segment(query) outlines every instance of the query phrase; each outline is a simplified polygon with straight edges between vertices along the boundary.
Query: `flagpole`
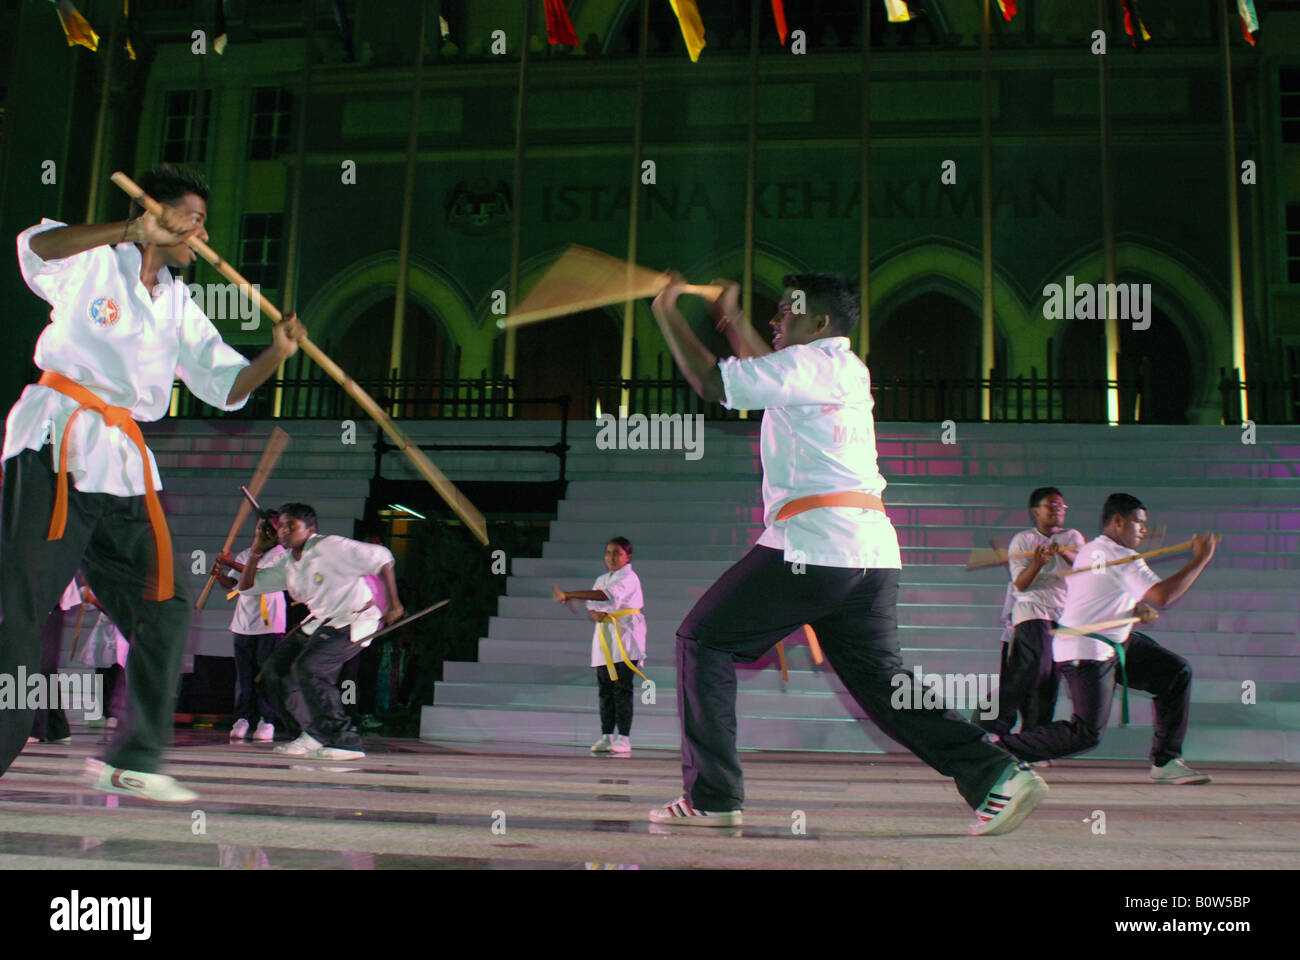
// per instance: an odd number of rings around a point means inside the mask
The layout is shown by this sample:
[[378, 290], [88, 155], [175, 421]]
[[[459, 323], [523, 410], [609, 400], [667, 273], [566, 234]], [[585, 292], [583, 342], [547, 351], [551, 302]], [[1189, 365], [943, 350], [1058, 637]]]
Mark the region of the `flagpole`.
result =
[[[632, 174], [629, 198], [628, 257], [629, 287], [637, 259], [639, 220], [640, 181], [643, 146], [645, 77], [648, 53], [648, 30], [649, 0], [641, 0], [641, 23], [635, 93], [633, 155]], [[630, 391], [626, 383], [632, 378], [633, 346], [635, 334], [636, 301], [628, 300], [624, 306], [620, 367], [620, 387], [618, 416], [624, 416], [630, 405]]]
[[100, 101], [90, 167], [90, 178], [85, 223], [94, 223], [98, 221], [98, 208], [100, 173], [103, 160], [107, 118], [113, 70], [116, 60], [116, 52], [118, 32], [118, 4], [116, 0], [111, 3], [109, 48], [106, 56]]
[[[305, 53], [302, 88], [296, 113], [297, 137], [294, 177], [289, 206], [289, 220], [286, 231], [285, 269], [282, 300], [284, 310], [291, 312], [295, 309], [299, 231], [301, 227], [301, 202], [302, 186], [305, 175], [306, 131], [307, 105], [310, 93], [314, 47], [314, 29], [313, 0], [304, 0], [303, 4], [306, 22]], [[284, 381], [288, 362], [283, 360], [277, 369], [272, 418], [279, 419], [283, 411]]]
[[[1100, 156], [1105, 284], [1113, 285], [1116, 281], [1116, 255], [1114, 233], [1113, 191], [1110, 149], [1110, 122], [1108, 72], [1108, 55], [1098, 56], [1099, 72]], [[1118, 366], [1119, 340], [1118, 319], [1109, 311], [1109, 299], [1107, 304], [1098, 306], [1104, 313], [1106, 397], [1107, 423], [1116, 426], [1119, 421]], [[1106, 0], [1098, 0], [1099, 27], [1109, 36]], [[1140, 21], [1133, 24], [1135, 35], [1141, 33], [1142, 25]]]
[[871, 0], [862, 0], [862, 39], [860, 138], [860, 228], [859, 291], [860, 311], [858, 351], [860, 357], [865, 364], [870, 352], [870, 292], [869, 275], [870, 253], [870, 216], [869, 207], [870, 185], [869, 173], [870, 127], [870, 66], [871, 62], [870, 9]]
[[[400, 378], [402, 363], [410, 252], [410, 238], [412, 226], [416, 172], [418, 164], [420, 105], [422, 95], [423, 71], [429, 0], [418, 0], [420, 11], [415, 63], [414, 84], [411, 103], [406, 161], [402, 219], [397, 270], [392, 339], [388, 369]], [[399, 413], [398, 388], [394, 385], [391, 410], [393, 417]]]
[[[524, 158], [526, 142], [526, 107], [530, 40], [533, 2], [524, 3], [524, 20], [518, 85], [516, 119], [516, 138], [512, 195], [512, 225], [508, 299], [509, 309], [513, 310], [519, 298], [519, 266], [521, 242], [522, 219], [524, 208]], [[517, 338], [517, 329], [508, 327], [506, 334], [504, 365], [504, 373], [507, 378], [515, 377]], [[507, 407], [507, 416], [513, 416], [513, 404]]]
[[982, 318], [981, 379], [987, 377], [990, 383], [982, 392], [982, 419], [987, 423], [991, 418], [991, 398], [994, 355], [993, 239], [992, 222], [991, 74], [990, 7], [992, 0], [984, 0], [982, 7], [981, 51], [982, 55], [982, 107], [981, 130], [982, 168], [982, 273], [983, 279]]
[[[747, 135], [745, 227], [744, 255], [742, 289], [742, 313], [753, 323], [754, 254], [756, 238], [756, 217], [755, 213], [756, 193], [758, 104], [759, 0], [751, 0], [749, 67], [749, 111]], [[748, 410], [742, 410], [739, 415], [740, 419], [748, 419]]]
[[1232, 336], [1232, 362], [1237, 374], [1241, 420], [1245, 421], [1249, 416], [1246, 382], [1244, 312], [1238, 200], [1237, 195], [1237, 166], [1235, 146], [1235, 116], [1232, 86], [1232, 73], [1229, 36], [1230, 22], [1226, 4], [1220, 0], [1222, 19], [1221, 25], [1225, 112], [1225, 151], [1227, 178], [1228, 229]]

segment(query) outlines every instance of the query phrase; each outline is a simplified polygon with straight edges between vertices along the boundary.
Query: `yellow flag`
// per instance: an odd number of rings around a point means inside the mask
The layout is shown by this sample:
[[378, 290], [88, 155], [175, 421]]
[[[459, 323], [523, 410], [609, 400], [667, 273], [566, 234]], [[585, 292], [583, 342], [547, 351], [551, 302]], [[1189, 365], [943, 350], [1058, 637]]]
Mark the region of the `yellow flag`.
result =
[[706, 46], [704, 26], [695, 0], [668, 0], [679, 22], [686, 45], [692, 62], [697, 62], [701, 50]]
[[99, 37], [89, 23], [70, 0], [50, 0], [56, 4], [58, 16], [69, 46], [79, 44], [93, 51], [97, 50]]
[[887, 19], [891, 22], [907, 22], [912, 19], [910, 11], [905, 0], [884, 0], [887, 14]]

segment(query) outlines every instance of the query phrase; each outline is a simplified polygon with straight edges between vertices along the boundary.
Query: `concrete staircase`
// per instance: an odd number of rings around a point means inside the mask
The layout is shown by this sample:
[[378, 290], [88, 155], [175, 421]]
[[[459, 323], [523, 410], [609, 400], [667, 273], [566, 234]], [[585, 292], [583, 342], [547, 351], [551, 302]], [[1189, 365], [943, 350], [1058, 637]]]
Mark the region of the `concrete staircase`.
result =
[[[1101, 504], [1109, 492], [1128, 491], [1146, 502], [1153, 525], [1167, 524], [1166, 545], [1211, 528], [1225, 536], [1216, 558], [1198, 584], [1151, 629], [1159, 641], [1187, 657], [1195, 670], [1193, 715], [1185, 752], [1189, 760], [1300, 761], [1300, 559], [1300, 429], [1260, 428], [1257, 444], [1243, 445], [1239, 428], [961, 425], [956, 444], [939, 443], [939, 431], [908, 425], [878, 425], [881, 470], [890, 482], [884, 499], [903, 546], [904, 565], [899, 610], [904, 662], [930, 673], [998, 673], [999, 613], [1007, 576], [1004, 569], [964, 570], [970, 549], [1005, 542], [1027, 524], [1026, 497], [1035, 485], [1057, 484], [1071, 506], [1070, 523], [1090, 537], [1097, 529]], [[608, 536], [627, 536], [635, 546], [635, 565], [645, 590], [650, 654], [646, 672], [656, 685], [654, 704], [637, 701], [633, 737], [637, 747], [679, 747], [673, 655], [675, 629], [695, 600], [762, 532], [756, 423], [708, 423], [702, 458], [688, 461], [680, 451], [598, 451], [591, 423], [571, 428], [570, 486], [541, 559], [515, 559], [507, 589], [474, 663], [450, 663], [422, 720], [421, 737], [442, 742], [525, 741], [586, 747], [598, 733], [595, 681], [588, 660], [590, 625], [550, 600], [551, 583], [584, 589], [602, 569], [600, 557]], [[742, 748], [895, 752], [901, 750], [862, 716], [829, 667], [813, 665], [804, 646], [789, 646], [790, 683], [782, 684], [773, 654], [753, 666], [739, 666], [738, 731]], [[1151, 712], [1146, 694], [1131, 692], [1132, 725], [1120, 729], [1117, 698], [1111, 727], [1096, 757], [1142, 757], [1150, 746]], [[1184, 560], [1171, 556], [1154, 562], [1157, 572], [1173, 572]], [[1059, 715], [1069, 716], [1069, 700], [1063, 691]]]

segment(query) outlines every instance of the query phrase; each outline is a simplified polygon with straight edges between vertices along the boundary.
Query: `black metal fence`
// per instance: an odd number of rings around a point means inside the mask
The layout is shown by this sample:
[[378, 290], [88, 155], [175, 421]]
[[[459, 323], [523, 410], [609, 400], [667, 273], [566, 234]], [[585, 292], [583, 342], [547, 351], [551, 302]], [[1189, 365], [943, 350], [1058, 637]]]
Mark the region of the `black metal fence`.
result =
[[[879, 377], [872, 380], [876, 420], [885, 422], [932, 421], [1043, 423], [1107, 423], [1109, 390], [1118, 395], [1118, 423], [1152, 422], [1142, 414], [1144, 382], [1140, 373], [1114, 380], [1041, 376], [1033, 369], [1028, 376], [980, 378]], [[481, 376], [477, 378], [390, 378], [357, 381], [394, 419], [525, 419], [533, 401], [516, 396], [516, 378]], [[279, 393], [279, 417], [289, 419], [343, 419], [364, 417], [364, 411], [332, 380], [321, 377], [290, 377], [273, 380], [257, 391], [242, 410], [226, 413], [215, 411], [177, 384], [177, 418], [273, 419]], [[627, 414], [681, 413], [700, 414], [711, 420], [737, 420], [741, 414], [702, 400], [675, 371], [669, 376], [598, 379], [590, 383], [591, 407], [556, 408], [557, 417], [593, 418], [598, 412], [618, 415], [627, 391]], [[1224, 423], [1241, 422], [1240, 397], [1243, 387], [1248, 397], [1250, 419], [1261, 424], [1300, 424], [1300, 375], [1270, 379], [1256, 377], [1244, 384], [1235, 372], [1221, 370], [1220, 391]], [[983, 409], [986, 395], [989, 405], [987, 418]]]
[[1242, 423], [1241, 394], [1245, 391], [1249, 420], [1263, 424], [1300, 424], [1300, 374], [1270, 379], [1255, 374], [1246, 381], [1241, 380], [1237, 368], [1230, 371], [1220, 367], [1220, 393], [1224, 424], [1238, 424]]

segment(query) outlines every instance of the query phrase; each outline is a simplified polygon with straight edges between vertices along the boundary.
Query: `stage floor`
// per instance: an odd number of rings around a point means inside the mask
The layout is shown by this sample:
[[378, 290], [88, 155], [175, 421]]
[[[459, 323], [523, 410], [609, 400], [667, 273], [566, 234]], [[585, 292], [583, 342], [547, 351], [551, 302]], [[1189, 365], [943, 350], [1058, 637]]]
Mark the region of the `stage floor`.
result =
[[271, 753], [270, 744], [230, 744], [223, 733], [179, 731], [165, 769], [201, 794], [193, 804], [165, 805], [88, 791], [78, 779], [85, 756], [97, 753], [103, 738], [74, 727], [71, 746], [31, 744], [0, 780], [0, 867], [9, 869], [260, 868], [394, 869], [926, 868], [933, 869], [1295, 869], [1300, 855], [1300, 767], [1279, 765], [1195, 764], [1215, 777], [1211, 785], [1173, 787], [1150, 784], [1144, 763], [1076, 760], [1043, 771], [1052, 793], [1018, 831], [1006, 837], [974, 839], [965, 835], [972, 815], [949, 782], [912, 758], [776, 753], [744, 753], [748, 795], [744, 827], [736, 830], [670, 829], [650, 825], [646, 812], [680, 794], [680, 767], [676, 752], [641, 750], [629, 758], [599, 758], [572, 749], [524, 750], [511, 744], [439, 746], [415, 740], [368, 738], [366, 759], [348, 764], [296, 760]]

